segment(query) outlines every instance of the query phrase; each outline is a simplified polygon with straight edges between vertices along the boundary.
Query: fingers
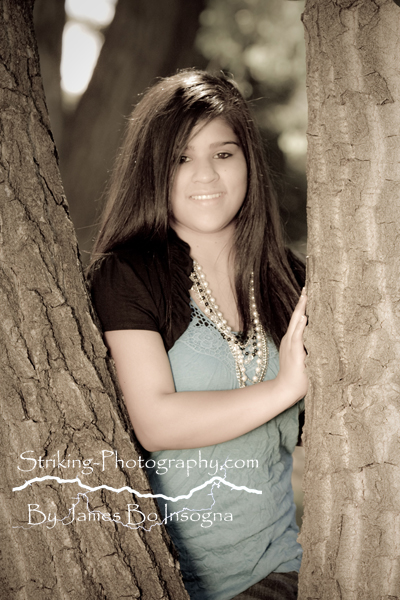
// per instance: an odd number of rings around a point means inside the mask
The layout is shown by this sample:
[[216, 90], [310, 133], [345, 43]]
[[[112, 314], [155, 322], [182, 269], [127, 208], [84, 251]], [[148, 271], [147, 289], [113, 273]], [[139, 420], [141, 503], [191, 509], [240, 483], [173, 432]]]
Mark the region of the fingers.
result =
[[294, 342], [301, 341], [301, 343], [303, 343], [302, 341], [305, 328], [307, 323], [307, 319], [306, 315], [302, 315], [299, 320], [295, 329], [292, 335], [292, 341]]
[[[292, 336], [299, 325], [301, 325], [303, 332], [307, 320], [305, 316], [305, 313], [307, 301], [307, 297], [304, 292], [304, 287], [301, 295], [292, 315], [288, 326], [287, 333], [288, 337]], [[301, 318], [304, 317], [304, 319]]]

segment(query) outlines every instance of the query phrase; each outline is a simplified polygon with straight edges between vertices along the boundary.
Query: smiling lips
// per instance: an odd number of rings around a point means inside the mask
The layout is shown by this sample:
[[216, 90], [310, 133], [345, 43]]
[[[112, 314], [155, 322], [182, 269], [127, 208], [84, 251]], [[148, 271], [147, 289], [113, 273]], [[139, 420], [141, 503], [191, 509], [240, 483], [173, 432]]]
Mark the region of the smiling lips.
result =
[[223, 192], [217, 192], [219, 193], [209, 194], [196, 195], [192, 195], [189, 197], [195, 200], [201, 200], [199, 201], [206, 200], [210, 200], [218, 198], [222, 196], [223, 194]]

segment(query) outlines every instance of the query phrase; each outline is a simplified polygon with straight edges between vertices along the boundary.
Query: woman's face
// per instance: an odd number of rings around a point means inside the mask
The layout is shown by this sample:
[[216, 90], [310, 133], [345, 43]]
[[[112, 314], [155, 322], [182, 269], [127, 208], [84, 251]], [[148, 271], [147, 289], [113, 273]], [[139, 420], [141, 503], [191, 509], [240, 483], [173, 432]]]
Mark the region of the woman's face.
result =
[[247, 167], [245, 158], [237, 137], [231, 128], [223, 118], [217, 118], [209, 122], [199, 122], [192, 130], [187, 147], [181, 157], [173, 183], [171, 199], [173, 218], [172, 226], [184, 240], [189, 231], [200, 233], [210, 233], [222, 231], [228, 227], [234, 228], [234, 219], [243, 203], [247, 190]]

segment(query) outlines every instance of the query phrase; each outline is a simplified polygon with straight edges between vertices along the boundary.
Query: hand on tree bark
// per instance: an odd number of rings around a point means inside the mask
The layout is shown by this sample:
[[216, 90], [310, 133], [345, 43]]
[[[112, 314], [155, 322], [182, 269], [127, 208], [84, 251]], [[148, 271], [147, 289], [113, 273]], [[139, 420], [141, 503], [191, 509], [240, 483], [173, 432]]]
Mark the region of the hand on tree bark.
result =
[[279, 351], [280, 367], [276, 380], [280, 387], [284, 396], [293, 399], [292, 405], [294, 404], [306, 395], [308, 387], [308, 379], [305, 366], [305, 361], [306, 353], [303, 343], [303, 335], [307, 321], [305, 313], [307, 297], [303, 291], [293, 313], [286, 333], [282, 338]]

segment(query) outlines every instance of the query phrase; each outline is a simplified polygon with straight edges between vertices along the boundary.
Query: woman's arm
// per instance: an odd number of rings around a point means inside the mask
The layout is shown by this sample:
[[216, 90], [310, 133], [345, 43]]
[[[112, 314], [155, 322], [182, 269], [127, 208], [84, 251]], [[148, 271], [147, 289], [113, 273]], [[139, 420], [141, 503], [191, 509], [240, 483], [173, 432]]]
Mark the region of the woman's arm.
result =
[[239, 389], [223, 391], [176, 392], [168, 358], [160, 335], [156, 332], [140, 330], [122, 330], [106, 332], [105, 337], [116, 365], [118, 377], [124, 396], [129, 415], [139, 441], [148, 451], [191, 448], [211, 445], [232, 439], [250, 431], [273, 418], [301, 399], [307, 391], [308, 383], [304, 365], [305, 353], [302, 337], [306, 323], [305, 310], [307, 297], [302, 295], [295, 309], [279, 350], [280, 370], [275, 379]]

